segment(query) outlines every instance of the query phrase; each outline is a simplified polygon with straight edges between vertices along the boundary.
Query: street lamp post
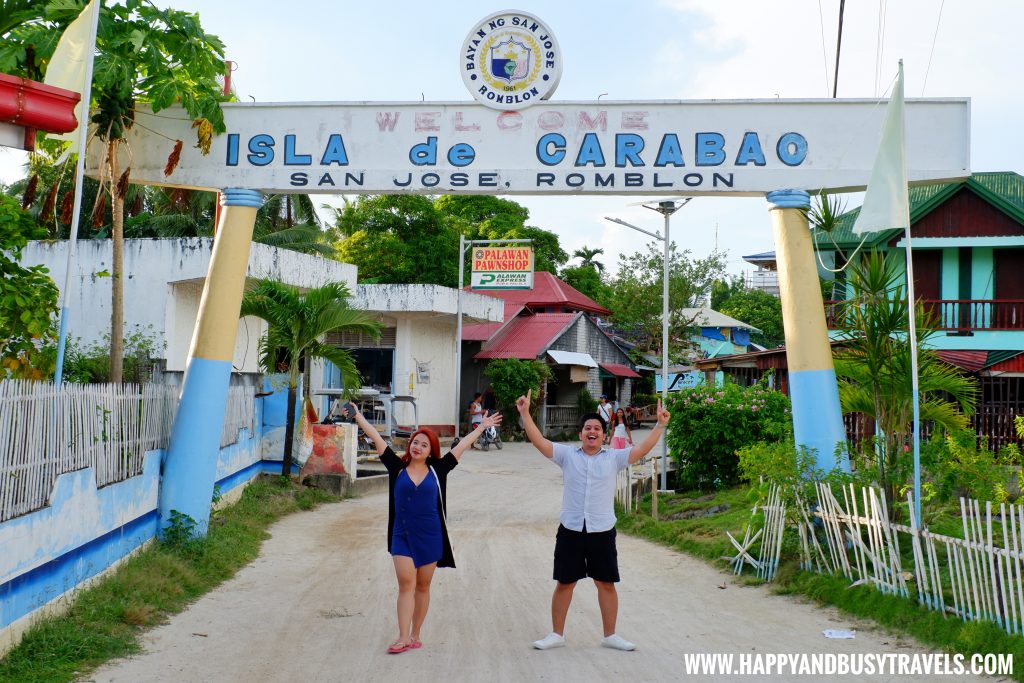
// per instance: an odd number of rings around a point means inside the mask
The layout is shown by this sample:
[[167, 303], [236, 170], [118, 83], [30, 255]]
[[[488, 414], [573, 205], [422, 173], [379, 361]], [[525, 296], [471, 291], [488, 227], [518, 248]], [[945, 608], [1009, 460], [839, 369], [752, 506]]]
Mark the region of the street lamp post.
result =
[[[664, 216], [664, 236], [649, 231], [638, 227], [619, 219], [607, 217], [605, 219], [643, 233], [663, 242], [662, 325], [662, 383], [661, 396], [663, 407], [667, 402], [668, 372], [669, 324], [669, 252], [671, 243], [670, 236], [670, 219], [673, 214], [692, 200], [688, 197], [676, 200], [666, 200], [641, 204], [646, 208], [659, 212]], [[661, 490], [667, 490], [667, 431], [662, 440], [661, 471]]]

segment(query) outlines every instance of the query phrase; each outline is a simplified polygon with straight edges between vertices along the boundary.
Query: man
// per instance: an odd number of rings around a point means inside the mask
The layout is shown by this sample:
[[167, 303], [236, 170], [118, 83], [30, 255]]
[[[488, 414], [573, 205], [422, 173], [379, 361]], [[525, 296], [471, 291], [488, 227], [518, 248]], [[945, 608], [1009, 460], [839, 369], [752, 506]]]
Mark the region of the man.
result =
[[606, 426], [610, 424], [612, 416], [614, 413], [614, 407], [608, 400], [608, 396], [603, 393], [600, 397], [600, 401], [597, 410], [598, 414], [604, 422]]
[[671, 415], [657, 402], [657, 424], [643, 442], [629, 449], [614, 450], [603, 448], [606, 424], [597, 413], [583, 414], [580, 423], [580, 446], [553, 443], [544, 437], [530, 415], [531, 392], [517, 399], [516, 405], [528, 438], [538, 451], [563, 469], [563, 498], [555, 549], [553, 578], [557, 581], [552, 598], [552, 633], [533, 643], [533, 647], [543, 650], [565, 646], [564, 627], [575, 586], [579, 579], [591, 577], [597, 588], [604, 635], [601, 646], [622, 650], [635, 650], [635, 645], [616, 634], [618, 600], [615, 585], [619, 580], [615, 542], [615, 518], [613, 504], [617, 472], [642, 459], [658, 443]]

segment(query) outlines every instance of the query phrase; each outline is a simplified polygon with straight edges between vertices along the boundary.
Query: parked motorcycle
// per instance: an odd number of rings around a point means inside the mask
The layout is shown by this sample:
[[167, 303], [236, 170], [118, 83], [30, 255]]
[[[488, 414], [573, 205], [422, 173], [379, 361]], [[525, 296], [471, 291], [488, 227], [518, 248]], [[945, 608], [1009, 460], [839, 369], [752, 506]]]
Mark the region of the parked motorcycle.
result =
[[500, 451], [503, 446], [497, 426], [490, 426], [484, 430], [482, 434], [479, 438], [477, 444], [482, 451], [487, 451], [493, 443]]

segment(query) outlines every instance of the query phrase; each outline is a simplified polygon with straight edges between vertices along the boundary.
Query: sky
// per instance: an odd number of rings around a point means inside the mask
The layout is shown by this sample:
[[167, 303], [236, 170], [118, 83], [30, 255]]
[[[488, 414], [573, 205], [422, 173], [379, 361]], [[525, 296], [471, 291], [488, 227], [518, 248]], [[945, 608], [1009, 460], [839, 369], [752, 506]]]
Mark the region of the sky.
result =
[[[204, 29], [225, 41], [226, 57], [237, 64], [232, 83], [239, 100], [264, 102], [343, 101], [472, 101], [459, 72], [460, 47], [473, 23], [496, 11], [514, 9], [534, 13], [557, 35], [565, 64], [554, 100], [615, 100], [811, 98], [832, 97], [839, 0], [745, 0], [521, 1], [510, 3], [323, 0], [155, 0], [157, 5], [198, 12]], [[846, 3], [838, 79], [839, 98], [887, 97], [900, 58], [904, 60], [906, 97], [971, 97], [971, 170], [1024, 172], [1024, 137], [1020, 125], [1024, 104], [1020, 73], [1024, 49], [1015, 29], [1024, 26], [1024, 4], [1016, 0], [860, 0]], [[614, 271], [619, 255], [642, 250], [646, 237], [603, 219], [608, 215], [655, 232], [661, 228], [663, 217], [638, 205], [638, 196], [566, 197], [511, 197], [531, 210], [529, 224], [557, 233], [568, 254], [582, 247], [602, 247], [604, 263]], [[717, 248], [726, 252], [730, 274], [754, 270], [741, 256], [774, 250], [766, 201], [761, 198], [698, 197], [674, 215], [670, 226], [673, 242], [700, 258]], [[0, 148], [0, 182], [21, 178], [25, 154]], [[862, 195], [850, 195], [848, 206], [858, 206]], [[317, 200], [340, 204], [340, 200], [320, 195]]]

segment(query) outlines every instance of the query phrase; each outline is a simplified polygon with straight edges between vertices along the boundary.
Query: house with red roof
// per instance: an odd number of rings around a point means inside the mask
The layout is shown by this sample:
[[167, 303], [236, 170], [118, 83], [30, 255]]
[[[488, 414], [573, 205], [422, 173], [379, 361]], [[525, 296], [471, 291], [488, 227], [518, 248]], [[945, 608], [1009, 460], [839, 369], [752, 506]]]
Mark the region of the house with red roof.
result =
[[640, 377], [625, 351], [597, 324], [596, 317], [609, 316], [611, 312], [552, 274], [538, 270], [534, 276], [534, 288], [530, 290], [490, 290], [477, 292], [504, 300], [504, 321], [463, 326], [462, 403], [468, 404], [475, 392], [482, 390], [490, 383], [484, 372], [488, 362], [494, 359], [513, 358], [544, 361], [552, 368], [553, 376], [546, 388], [539, 424], [547, 433], [575, 429], [579, 414], [578, 401], [583, 389], [596, 399], [603, 394], [622, 405], [628, 405], [634, 391], [634, 381]]

